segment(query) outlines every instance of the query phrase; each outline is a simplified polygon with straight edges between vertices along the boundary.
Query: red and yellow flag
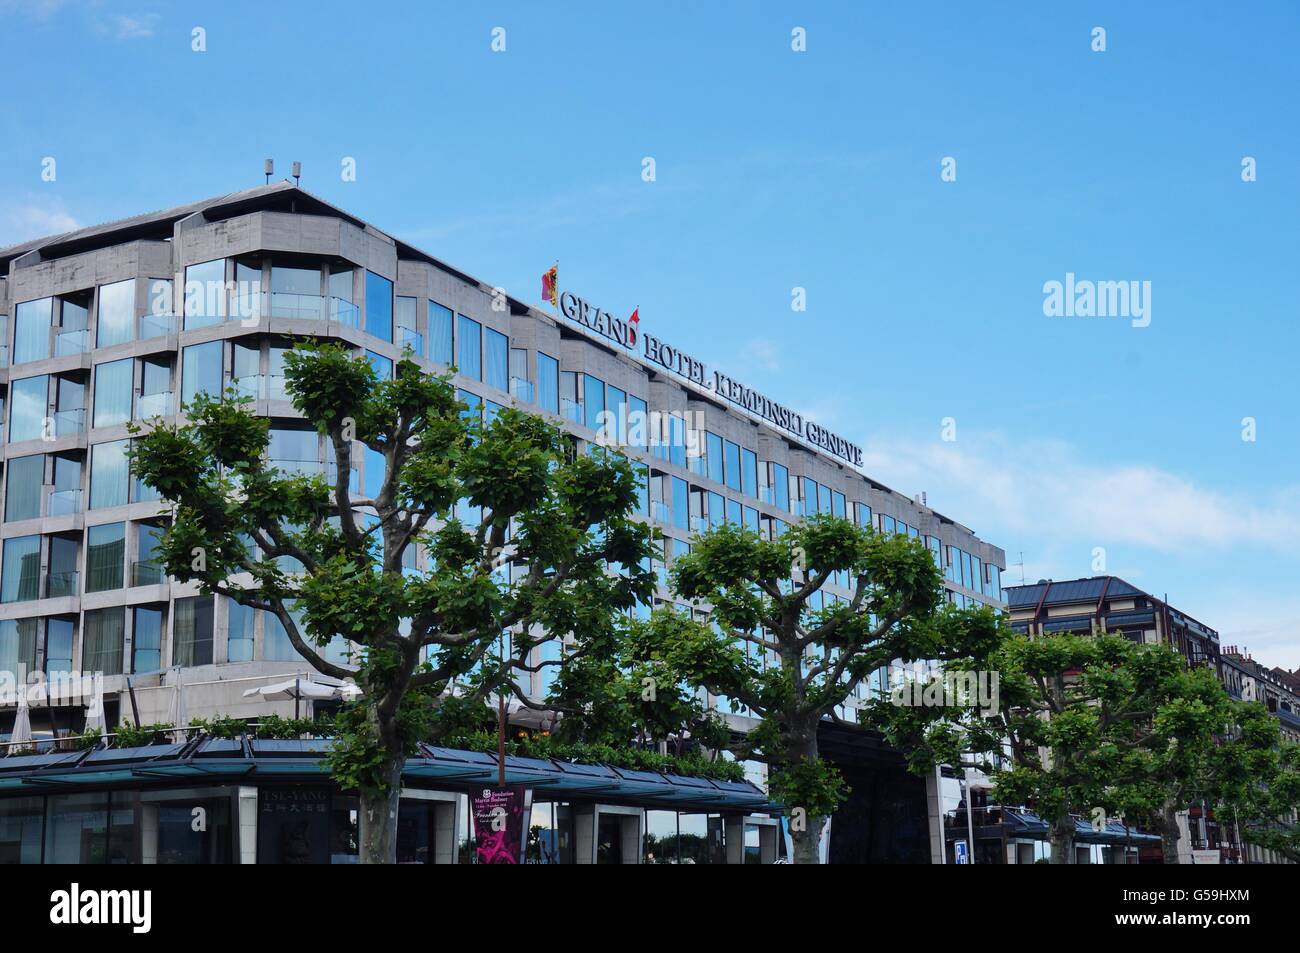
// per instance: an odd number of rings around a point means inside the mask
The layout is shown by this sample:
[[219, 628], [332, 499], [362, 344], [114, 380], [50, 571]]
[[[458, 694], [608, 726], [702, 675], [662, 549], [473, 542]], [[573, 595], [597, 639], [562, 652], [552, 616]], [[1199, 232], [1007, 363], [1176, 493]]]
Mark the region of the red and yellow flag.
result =
[[542, 275], [542, 299], [555, 307], [558, 303], [558, 264], [553, 266]]

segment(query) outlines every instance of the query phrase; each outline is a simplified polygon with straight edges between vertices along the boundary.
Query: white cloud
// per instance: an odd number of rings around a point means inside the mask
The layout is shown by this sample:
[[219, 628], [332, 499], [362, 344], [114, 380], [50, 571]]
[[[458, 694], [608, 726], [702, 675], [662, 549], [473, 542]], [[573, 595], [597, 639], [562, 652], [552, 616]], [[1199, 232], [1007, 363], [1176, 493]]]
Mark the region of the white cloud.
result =
[[117, 39], [124, 40], [149, 37], [153, 36], [158, 18], [158, 14], [145, 14], [141, 15], [118, 15], [112, 18], [111, 29]]
[[80, 223], [64, 209], [61, 202], [47, 203], [29, 201], [16, 205], [8, 210], [0, 221], [0, 245], [16, 244], [30, 239], [50, 236], [80, 228]]
[[65, 4], [65, 0], [0, 0], [0, 14], [17, 12], [25, 15], [30, 19], [43, 22], [53, 17]]
[[1092, 547], [1106, 547], [1109, 559], [1106, 571], [1158, 595], [1220, 632], [1221, 644], [1247, 647], [1259, 662], [1293, 668], [1300, 666], [1300, 607], [1277, 583], [1288, 564], [1300, 570], [1300, 487], [1286, 484], [1264, 494], [1212, 488], [1184, 476], [1152, 465], [1090, 461], [1079, 449], [1054, 440], [1015, 444], [1002, 436], [959, 431], [956, 443], [941, 443], [937, 423], [932, 443], [891, 437], [870, 440], [864, 448], [864, 471], [909, 496], [925, 489], [931, 506], [971, 527], [986, 540], [1008, 547], [1004, 586], [1021, 583], [1020, 550], [1024, 549], [1024, 579], [1031, 584], [1041, 578], [1065, 579], [1091, 574]]
[[752, 366], [767, 372], [776, 372], [780, 370], [781, 364], [778, 344], [773, 340], [765, 338], [755, 338], [748, 341], [741, 352], [740, 359], [741, 366]]
[[935, 507], [960, 519], [963, 514], [979, 514], [1014, 531], [1054, 539], [1068, 538], [1094, 541], [1089, 545], [1128, 544], [1171, 553], [1198, 546], [1262, 546], [1292, 554], [1300, 553], [1300, 486], [1286, 486], [1267, 496], [1223, 491], [1200, 486], [1184, 476], [1144, 464], [1104, 464], [1087, 461], [1073, 447], [1050, 441], [1014, 446], [1000, 437], [958, 433], [958, 442], [941, 443], [937, 423], [934, 442], [876, 439], [864, 447], [864, 471], [910, 495], [925, 489]]

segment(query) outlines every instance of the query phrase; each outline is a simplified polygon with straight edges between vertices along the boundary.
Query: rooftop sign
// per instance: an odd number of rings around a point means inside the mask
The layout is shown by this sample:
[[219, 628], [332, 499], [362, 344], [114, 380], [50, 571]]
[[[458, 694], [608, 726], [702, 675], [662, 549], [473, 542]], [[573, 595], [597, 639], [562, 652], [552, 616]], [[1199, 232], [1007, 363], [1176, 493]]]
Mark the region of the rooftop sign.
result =
[[559, 294], [558, 304], [561, 312], [566, 318], [629, 351], [636, 352], [640, 341], [642, 356], [647, 360], [714, 393], [760, 418], [812, 445], [857, 467], [863, 466], [861, 448], [759, 392], [745, 386], [720, 371], [709, 369], [705, 363], [651, 335], [638, 333], [639, 321], [619, 318], [568, 291]]

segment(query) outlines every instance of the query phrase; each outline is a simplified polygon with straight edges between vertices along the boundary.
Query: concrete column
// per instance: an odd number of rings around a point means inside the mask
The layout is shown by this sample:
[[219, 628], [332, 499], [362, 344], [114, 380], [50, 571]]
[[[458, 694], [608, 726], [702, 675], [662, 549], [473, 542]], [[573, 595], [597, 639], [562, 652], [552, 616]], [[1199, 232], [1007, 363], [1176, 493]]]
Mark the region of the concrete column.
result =
[[932, 864], [946, 864], [946, 852], [943, 805], [940, 768], [936, 768], [934, 772], [926, 776], [926, 799]]
[[745, 834], [745, 820], [743, 815], [724, 815], [723, 821], [724, 827], [724, 845], [727, 864], [744, 865]]
[[249, 786], [241, 786], [238, 791], [239, 864], [256, 864], [257, 858], [258, 788]]
[[575, 853], [575, 864], [596, 864], [597, 822], [598, 816], [595, 805], [574, 805], [573, 812]]
[[140, 836], [140, 864], [157, 865], [157, 858], [159, 827], [159, 806], [155, 803], [141, 803]]
[[435, 840], [435, 851], [434, 864], [456, 864], [459, 860], [457, 840], [459, 800], [454, 798], [450, 801], [437, 803], [434, 808]]
[[624, 864], [638, 864], [642, 863], [644, 827], [644, 812], [639, 809], [635, 815], [626, 815], [620, 818], [620, 825], [621, 845]]

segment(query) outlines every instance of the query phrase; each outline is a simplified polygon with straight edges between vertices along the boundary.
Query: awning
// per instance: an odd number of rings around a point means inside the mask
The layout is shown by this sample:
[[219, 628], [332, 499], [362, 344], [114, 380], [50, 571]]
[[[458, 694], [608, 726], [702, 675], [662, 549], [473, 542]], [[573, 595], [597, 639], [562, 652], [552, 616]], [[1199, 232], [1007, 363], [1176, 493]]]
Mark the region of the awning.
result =
[[[329, 739], [281, 740], [197, 738], [190, 742], [0, 758], [0, 796], [105, 786], [230, 778], [328, 782], [329, 772], [325, 759], [334, 743]], [[540, 796], [573, 797], [673, 810], [769, 812], [779, 810], [761, 789], [749, 782], [732, 782], [556, 760], [506, 756], [506, 783], [532, 786]], [[406, 785], [463, 790], [495, 785], [499, 774], [495, 754], [421, 745], [416, 755], [407, 759], [402, 776]]]

